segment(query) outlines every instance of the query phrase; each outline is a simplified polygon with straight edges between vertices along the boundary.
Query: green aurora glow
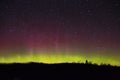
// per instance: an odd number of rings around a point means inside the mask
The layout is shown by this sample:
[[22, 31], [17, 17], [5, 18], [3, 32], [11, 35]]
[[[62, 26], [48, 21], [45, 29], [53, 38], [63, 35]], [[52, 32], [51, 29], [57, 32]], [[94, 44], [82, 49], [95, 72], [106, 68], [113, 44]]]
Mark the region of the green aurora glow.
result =
[[120, 66], [120, 58], [116, 56], [117, 57], [115, 57], [111, 55], [107, 56], [109, 55], [103, 55], [105, 56], [98, 55], [88, 56], [87, 54], [87, 56], [80, 54], [82, 55], [78, 55], [76, 52], [76, 56], [74, 52], [74, 55], [70, 54], [59, 54], [61, 53], [55, 54], [45, 54], [47, 55], [43, 54], [38, 54], [34, 53], [36, 54], [22, 55], [17, 55], [5, 57], [6, 56], [2, 57], [1, 55], [0, 62], [1, 63], [6, 63], [4, 64], [13, 63], [26, 63], [31, 62], [44, 63], [48, 64], [59, 63], [74, 63], [72, 62], [77, 63], [85, 63], [86, 59], [87, 60], [93, 63], [93, 64], [95, 63], [99, 65], [102, 64], [109, 64], [113, 65]]

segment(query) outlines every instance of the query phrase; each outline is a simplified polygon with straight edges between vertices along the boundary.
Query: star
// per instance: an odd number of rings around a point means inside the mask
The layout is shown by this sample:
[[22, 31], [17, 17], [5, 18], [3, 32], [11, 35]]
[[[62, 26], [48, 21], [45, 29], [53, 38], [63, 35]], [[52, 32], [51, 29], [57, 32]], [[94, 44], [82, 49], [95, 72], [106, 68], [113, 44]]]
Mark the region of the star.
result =
[[74, 31], [75, 35], [79, 35], [79, 32], [75, 31], [75, 33]]
[[88, 9], [87, 12], [90, 13], [91, 11], [92, 10]]
[[33, 34], [29, 34], [29, 37], [32, 38], [33, 38]]
[[81, 16], [83, 13], [84, 12], [80, 12]]
[[16, 31], [12, 29], [7, 30], [10, 32], [10, 33]]
[[118, 7], [119, 7], [120, 4], [118, 3], [116, 3], [115, 6]]
[[86, 0], [87, 3], [89, 0]]

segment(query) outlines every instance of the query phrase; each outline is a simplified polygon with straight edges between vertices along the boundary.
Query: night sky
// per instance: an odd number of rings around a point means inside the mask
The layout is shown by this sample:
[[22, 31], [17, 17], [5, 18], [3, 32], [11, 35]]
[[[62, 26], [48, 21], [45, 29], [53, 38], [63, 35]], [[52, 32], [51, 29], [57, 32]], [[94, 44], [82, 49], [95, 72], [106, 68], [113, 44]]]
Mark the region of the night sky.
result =
[[8, 57], [16, 55], [23, 57], [23, 55], [28, 55], [26, 56], [32, 55], [34, 56], [35, 54], [46, 55], [51, 56], [48, 54], [55, 55], [58, 57], [62, 54], [62, 57], [66, 55], [69, 57], [73, 56], [77, 56], [86, 57], [86, 59], [95, 61], [97, 60], [102, 62], [100, 63], [105, 63], [108, 59], [108, 63], [118, 65], [120, 65], [120, 11], [120, 0], [0, 0], [0, 57], [4, 57], [4, 62], [7, 57]]

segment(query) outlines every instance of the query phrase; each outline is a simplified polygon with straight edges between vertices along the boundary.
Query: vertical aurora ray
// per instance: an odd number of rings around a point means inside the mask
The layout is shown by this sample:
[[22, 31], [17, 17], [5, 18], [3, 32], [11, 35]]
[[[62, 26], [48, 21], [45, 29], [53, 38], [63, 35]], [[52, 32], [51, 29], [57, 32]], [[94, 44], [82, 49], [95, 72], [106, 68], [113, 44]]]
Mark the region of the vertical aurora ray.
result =
[[120, 65], [120, 36], [119, 38], [120, 32], [120, 15], [119, 17], [120, 11], [120, 2], [116, 0], [92, 0], [94, 1], [88, 0], [28, 0], [10, 0], [12, 1], [6, 0], [1, 0], [0, 3], [0, 63], [10, 63], [19, 62], [21, 63], [33, 61], [34, 62], [52, 63], [73, 62], [85, 62], [85, 60], [92, 61], [90, 62], [100, 64], [102, 63], [116, 65]]
[[56, 52], [41, 53], [37, 53], [39, 52], [35, 53], [28, 55], [28, 54], [26, 55], [22, 54], [24, 55], [19, 55], [21, 54], [6, 57], [2, 56], [0, 59], [0, 63], [7, 63], [5, 64], [10, 63], [26, 63], [31, 62], [44, 63], [48, 64], [59, 63], [85, 63], [86, 59], [87, 60], [93, 63], [101, 65], [99, 64], [109, 64], [113, 65], [120, 66], [119, 60], [120, 61], [119, 57], [115, 56], [117, 57], [115, 57], [111, 55], [112, 56], [108, 55], [110, 56], [106, 55], [103, 56], [99, 55], [92, 55], [88, 56], [88, 54], [86, 57], [85, 53], [75, 52], [67, 52], [69, 53], [62, 52], [54, 53]]

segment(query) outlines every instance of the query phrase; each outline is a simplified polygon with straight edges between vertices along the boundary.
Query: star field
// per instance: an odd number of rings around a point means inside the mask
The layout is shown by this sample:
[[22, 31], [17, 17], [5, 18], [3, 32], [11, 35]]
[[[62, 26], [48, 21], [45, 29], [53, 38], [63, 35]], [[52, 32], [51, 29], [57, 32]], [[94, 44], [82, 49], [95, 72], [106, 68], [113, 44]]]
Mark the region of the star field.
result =
[[106, 56], [112, 55], [109, 57], [120, 57], [120, 5], [120, 1], [118, 0], [1, 0], [0, 3], [0, 54], [1, 56], [6, 55], [6, 56], [15, 55], [23, 55], [30, 54], [34, 55], [35, 53], [42, 54], [51, 54], [49, 53], [57, 54], [61, 55], [68, 54], [76, 55], [75, 53], [77, 52], [77, 55], [82, 55], [88, 56], [89, 55], [93, 57], [97, 55], [98, 56], [103, 56], [108, 57]]

